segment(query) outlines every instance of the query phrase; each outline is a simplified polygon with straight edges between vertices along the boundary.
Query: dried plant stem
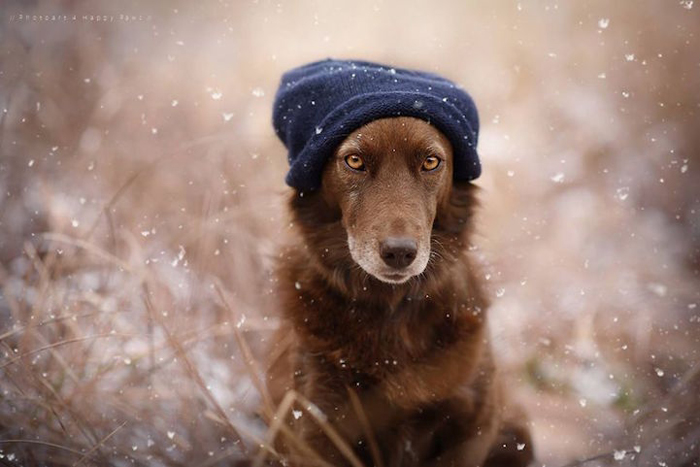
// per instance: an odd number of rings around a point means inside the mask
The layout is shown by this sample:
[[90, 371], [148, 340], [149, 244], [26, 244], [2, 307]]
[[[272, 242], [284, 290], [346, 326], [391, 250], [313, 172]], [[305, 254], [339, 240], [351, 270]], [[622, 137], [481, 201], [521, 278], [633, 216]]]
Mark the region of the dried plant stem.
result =
[[68, 339], [50, 344], [24, 353], [1, 364], [0, 365], [0, 370], [5, 368], [31, 355], [62, 346], [74, 343], [91, 340], [92, 339], [112, 337], [136, 337], [132, 334], [114, 333], [109, 333], [105, 334], [101, 334]]
[[[249, 346], [243, 337], [239, 329], [234, 325], [233, 333], [237, 343], [243, 354], [246, 367], [253, 383], [263, 399], [264, 407], [267, 417], [271, 416], [274, 412], [272, 399], [265, 385], [260, 379], [259, 374], [260, 374]], [[238, 317], [229, 303], [218, 280], [215, 286], [216, 291], [224, 306], [236, 322]]]
[[[284, 421], [295, 402], [299, 402], [304, 412], [311, 416], [330, 440], [340, 452], [346, 460], [348, 460], [353, 467], [363, 467], [363, 465], [354, 452], [337, 431], [327, 420], [324, 414], [318, 407], [305, 397], [294, 390], [289, 390], [285, 395], [275, 415], [266, 437], [266, 444], [271, 446], [284, 425]], [[267, 450], [261, 450], [255, 460], [253, 467], [261, 467], [267, 455]], [[315, 452], [314, 453], [315, 457], [321, 460]]]
[[88, 241], [71, 237], [60, 233], [49, 232], [44, 234], [43, 237], [50, 240], [67, 244], [81, 248], [108, 262], [117, 266], [123, 270], [131, 273], [135, 272], [131, 266], [117, 257]]
[[383, 467], [383, 460], [373, 431], [360, 400], [355, 391], [350, 387], [346, 387], [347, 391], [354, 410], [361, 424], [368, 442], [375, 466], [378, 467]]
[[168, 341], [175, 351], [179, 358], [179, 361], [183, 362], [185, 369], [195, 382], [202, 392], [207, 400], [211, 403], [234, 437], [241, 447], [241, 451], [245, 454], [247, 450], [246, 446], [238, 431], [228, 417], [226, 413], [208, 388], [199, 372], [191, 361], [181, 343], [174, 337], [158, 314], [153, 312], [151, 303], [149, 297], [150, 295], [148, 286], [145, 282], [143, 285], [144, 293], [144, 300], [147, 308], [149, 308], [152, 316], [156, 318]]
[[88, 451], [77, 461], [72, 465], [75, 467], [80, 464], [90, 456], [94, 452], [101, 446], [110, 438], [113, 436], [126, 425], [127, 422], [125, 421], [111, 432], [103, 438]]
[[103, 312], [96, 312], [92, 313], [86, 313], [78, 315], [74, 315], [74, 314], [57, 316], [53, 318], [45, 320], [33, 325], [29, 325], [10, 330], [0, 335], [0, 341], [16, 335], [19, 335], [38, 328], [63, 321], [73, 319], [93, 317], [99, 315], [108, 314]]
[[[585, 464], [591, 462], [608, 458], [612, 459], [615, 455], [615, 452], [608, 452], [600, 454], [588, 458], [579, 460], [573, 461], [562, 466], [563, 467], [577, 467]], [[624, 450], [624, 456], [629, 456], [639, 454], [635, 451], [631, 450]]]
[[23, 439], [11, 439], [7, 440], [0, 440], [0, 445], [5, 444], [28, 444], [39, 445], [53, 448], [72, 453], [79, 456], [85, 456], [82, 452], [75, 450], [71, 448], [54, 443], [37, 440]]

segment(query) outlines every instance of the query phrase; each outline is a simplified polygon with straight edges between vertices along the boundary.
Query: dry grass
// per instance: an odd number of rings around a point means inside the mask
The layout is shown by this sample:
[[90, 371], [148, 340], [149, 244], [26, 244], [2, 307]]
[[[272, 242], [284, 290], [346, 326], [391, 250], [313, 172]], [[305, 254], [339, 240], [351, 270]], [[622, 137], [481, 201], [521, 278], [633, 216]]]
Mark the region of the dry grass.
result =
[[[262, 384], [263, 351], [276, 326], [275, 280], [271, 272], [277, 246], [291, 237], [283, 206], [285, 155], [270, 126], [271, 103], [280, 73], [292, 66], [328, 55], [376, 60], [441, 72], [463, 84], [474, 96], [482, 113], [483, 206], [477, 243], [493, 290], [492, 329], [501, 366], [531, 415], [540, 460], [552, 466], [607, 453], [589, 464], [691, 466], [700, 458], [699, 356], [700, 164], [699, 6], [691, 2], [453, 3], [384, 2], [344, 5], [333, 2], [275, 3], [266, 2], [127, 4], [80, 1], [69, 3], [0, 4], [0, 409], [0, 465], [125, 465], [212, 466], [277, 459], [271, 441], [285, 427], [278, 422], [286, 409], [272, 406]], [[74, 13], [115, 15], [113, 22], [18, 20], [16, 15]], [[119, 14], [142, 15], [142, 20], [124, 22]], [[318, 463], [302, 445], [309, 465]]]

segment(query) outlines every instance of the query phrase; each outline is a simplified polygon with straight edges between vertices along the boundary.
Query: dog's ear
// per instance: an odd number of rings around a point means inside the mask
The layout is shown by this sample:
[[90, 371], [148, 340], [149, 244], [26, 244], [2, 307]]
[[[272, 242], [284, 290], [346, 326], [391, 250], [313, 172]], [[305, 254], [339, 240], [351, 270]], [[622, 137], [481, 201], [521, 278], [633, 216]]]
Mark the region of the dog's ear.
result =
[[454, 181], [448, 196], [438, 206], [434, 227], [436, 229], [444, 232], [458, 234], [465, 231], [470, 231], [473, 224], [473, 217], [479, 205], [477, 196], [479, 188], [470, 182], [464, 181]]
[[320, 189], [312, 191], [304, 192], [293, 189], [289, 196], [288, 203], [295, 222], [299, 223], [303, 229], [314, 229], [326, 224], [330, 224], [340, 220], [341, 214], [338, 204], [332, 200]]

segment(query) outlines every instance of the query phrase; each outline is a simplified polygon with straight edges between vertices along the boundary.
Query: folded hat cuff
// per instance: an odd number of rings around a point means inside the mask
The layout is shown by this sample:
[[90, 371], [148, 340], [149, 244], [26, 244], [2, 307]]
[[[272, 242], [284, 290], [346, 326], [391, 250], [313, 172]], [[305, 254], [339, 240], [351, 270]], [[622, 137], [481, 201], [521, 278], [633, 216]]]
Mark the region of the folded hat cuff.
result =
[[[349, 99], [329, 113], [312, 131], [306, 144], [291, 164], [286, 180], [287, 184], [303, 191], [319, 189], [324, 165], [341, 142], [355, 130], [372, 121], [383, 118], [404, 116], [419, 118], [433, 125], [445, 135], [451, 143], [454, 156], [454, 180], [472, 180], [480, 176], [481, 168], [476, 150], [477, 136], [468, 119], [449, 99], [414, 91], [383, 91], [385, 92], [367, 93]], [[293, 127], [287, 130], [294, 131]]]

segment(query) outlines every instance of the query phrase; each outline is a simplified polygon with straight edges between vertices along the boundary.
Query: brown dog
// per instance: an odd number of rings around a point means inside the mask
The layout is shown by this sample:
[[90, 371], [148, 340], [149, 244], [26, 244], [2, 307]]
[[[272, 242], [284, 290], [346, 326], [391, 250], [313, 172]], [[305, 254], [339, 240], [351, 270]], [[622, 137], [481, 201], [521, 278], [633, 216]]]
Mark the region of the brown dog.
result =
[[[290, 347], [279, 350], [267, 376], [272, 395], [278, 402], [287, 390], [294, 389], [322, 411], [326, 421], [316, 420], [302, 403], [289, 419], [296, 441], [289, 437], [278, 445], [297, 460], [306, 443], [329, 465], [340, 466], [361, 464], [380, 466], [525, 466], [532, 460], [533, 450], [524, 420], [505, 421], [503, 396], [495, 374], [486, 324], [487, 300], [467, 251], [472, 230], [476, 187], [468, 182], [453, 182], [452, 151], [449, 141], [433, 126], [416, 118], [400, 117], [375, 120], [348, 135], [325, 166], [320, 190], [309, 193], [295, 193], [289, 204], [303, 242], [282, 252], [278, 273], [284, 324], [278, 343], [287, 342]], [[343, 451], [327, 437], [328, 425], [339, 433], [353, 452]], [[308, 455], [294, 464], [303, 466], [319, 464]]]

